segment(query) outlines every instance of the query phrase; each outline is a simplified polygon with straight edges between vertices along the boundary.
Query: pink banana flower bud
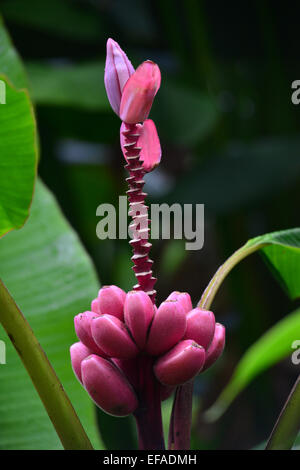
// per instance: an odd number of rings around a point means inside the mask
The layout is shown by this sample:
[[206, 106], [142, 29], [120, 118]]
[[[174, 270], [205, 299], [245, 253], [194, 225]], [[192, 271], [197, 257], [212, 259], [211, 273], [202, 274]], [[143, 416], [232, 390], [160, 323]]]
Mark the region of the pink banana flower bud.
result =
[[205, 362], [205, 351], [203, 347], [191, 340], [185, 340], [178, 343], [177, 345], [164, 355], [158, 359], [154, 367], [154, 371], [157, 378], [160, 382], [166, 385], [173, 386], [181, 385], [195, 377], [201, 370]]
[[[162, 153], [160, 143], [155, 124], [152, 120], [148, 119], [142, 124], [137, 124], [140, 133], [135, 147], [141, 148], [140, 155], [139, 159], [142, 163], [143, 168], [145, 172], [149, 172], [156, 168], [160, 162]], [[126, 133], [127, 125], [123, 122], [121, 126], [120, 133], [120, 142], [122, 151], [125, 158], [127, 161], [126, 152], [127, 150], [125, 145], [126, 143], [124, 132]]]
[[82, 343], [78, 342], [73, 344], [70, 348], [70, 352], [72, 367], [75, 374], [79, 381], [82, 383], [81, 364], [84, 359], [90, 355], [94, 353]]
[[161, 74], [158, 65], [149, 60], [144, 62], [143, 62], [131, 76], [126, 83], [123, 90], [120, 107], [120, 118], [128, 124], [136, 124], [144, 121], [147, 119], [151, 109], [154, 98], [160, 86], [161, 80]]
[[134, 73], [134, 69], [130, 61], [117, 42], [110, 38], [107, 40], [107, 51], [105, 68], [104, 81], [107, 94], [110, 104], [115, 113], [119, 115], [122, 92], [125, 85], [130, 76]]
[[94, 355], [92, 355], [83, 360], [81, 365], [83, 385], [95, 403], [99, 407], [104, 411], [114, 416], [126, 416], [134, 412], [138, 405], [137, 398], [132, 388], [124, 376], [116, 366], [109, 361]]
[[181, 303], [175, 300], [171, 301], [167, 300], [160, 305], [154, 317], [149, 333], [146, 349], [149, 354], [154, 355], [159, 355], [164, 353], [174, 346], [179, 341], [183, 338], [186, 328], [186, 315]]
[[127, 359], [135, 357], [138, 353], [138, 348], [132, 340], [128, 332], [124, 323], [114, 316], [105, 314], [100, 316], [92, 321], [91, 327], [92, 335], [97, 345], [109, 356], [114, 358]]
[[104, 314], [112, 315], [116, 317], [121, 320], [125, 319], [124, 318], [124, 311], [123, 313], [125, 299], [127, 294], [120, 288], [114, 285], [109, 286], [103, 286], [100, 290], [98, 296], [99, 313]]
[[99, 355], [105, 357], [107, 356], [103, 350], [96, 344], [92, 336], [91, 329], [91, 325], [92, 319], [99, 316], [95, 312], [86, 311], [86, 312], [76, 315], [74, 318], [75, 331], [78, 338], [82, 343], [94, 353]]
[[207, 350], [213, 339], [215, 330], [215, 319], [214, 315], [211, 311], [203, 310], [200, 308], [196, 308], [187, 313], [187, 326], [185, 334], [185, 339], [191, 339], [200, 345], [204, 347], [205, 350]]
[[184, 309], [186, 314], [192, 310], [193, 308], [191, 298], [189, 294], [185, 292], [174, 291], [168, 296], [167, 300], [178, 300], [181, 304]]
[[99, 315], [100, 313], [99, 306], [99, 302], [97, 298], [95, 299], [91, 302], [91, 311]]
[[206, 350], [206, 355], [205, 364], [203, 368], [203, 371], [210, 367], [221, 355], [224, 349], [225, 345], [225, 328], [222, 324], [216, 323], [215, 327], [215, 331], [213, 339], [207, 351]]
[[143, 291], [132, 291], [127, 293], [127, 294], [124, 306], [124, 315], [125, 321], [136, 343], [140, 349], [144, 348], [146, 341], [148, 329], [154, 315], [154, 307], [152, 302], [149, 296]]

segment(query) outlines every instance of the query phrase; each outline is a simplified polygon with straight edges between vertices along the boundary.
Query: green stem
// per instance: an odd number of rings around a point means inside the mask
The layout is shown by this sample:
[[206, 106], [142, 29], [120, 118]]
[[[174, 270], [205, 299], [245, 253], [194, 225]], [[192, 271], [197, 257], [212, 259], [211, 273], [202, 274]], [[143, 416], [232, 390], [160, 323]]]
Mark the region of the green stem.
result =
[[43, 403], [64, 448], [68, 450], [92, 450], [93, 448], [83, 428], [75, 411], [47, 357], [36, 338], [31, 328], [6, 288], [3, 282], [0, 279], [0, 322], [6, 331], [12, 343], [20, 357]]
[[235, 266], [242, 260], [249, 255], [262, 248], [268, 245], [268, 243], [256, 243], [258, 244], [249, 245], [247, 244], [243, 246], [235, 252], [227, 259], [223, 265], [221, 265], [209, 283], [204, 292], [197, 306], [205, 309], [209, 309], [216, 294], [218, 290], [225, 278], [233, 268]]
[[270, 437], [265, 450], [287, 450], [291, 449], [295, 441], [300, 430], [300, 374], [281, 412]]

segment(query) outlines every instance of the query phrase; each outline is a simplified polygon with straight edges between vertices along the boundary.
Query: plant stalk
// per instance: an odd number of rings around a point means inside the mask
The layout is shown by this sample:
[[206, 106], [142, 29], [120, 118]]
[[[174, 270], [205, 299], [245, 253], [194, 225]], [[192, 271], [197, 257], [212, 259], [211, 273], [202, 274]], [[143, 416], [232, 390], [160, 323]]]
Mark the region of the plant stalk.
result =
[[148, 356], [143, 356], [140, 358], [139, 371], [139, 384], [138, 388], [139, 406], [137, 410], [134, 414], [136, 421], [138, 432], [139, 450], [165, 450], [161, 411], [161, 387], [154, 375], [153, 370], [153, 358]]
[[170, 426], [169, 439], [168, 446], [169, 450], [190, 450], [190, 440], [192, 421], [192, 411], [193, 389], [193, 380], [180, 387], [177, 387], [172, 412]]
[[285, 404], [280, 414], [266, 446], [266, 450], [287, 450], [291, 449], [295, 441], [300, 430], [300, 375], [299, 375]]
[[149, 257], [149, 252], [152, 246], [149, 240], [149, 225], [150, 221], [148, 218], [148, 208], [145, 204], [145, 199], [147, 194], [143, 192], [145, 171], [140, 160], [141, 147], [138, 147], [138, 139], [142, 130], [141, 125], [127, 125], [123, 133], [125, 140], [124, 146], [127, 163], [125, 167], [129, 172], [129, 176], [126, 180], [129, 186], [127, 193], [129, 202], [129, 214], [132, 218], [132, 222], [129, 226], [133, 234], [133, 239], [129, 242], [133, 250], [133, 257], [131, 258], [134, 263], [133, 269], [138, 282], [134, 287], [135, 290], [142, 290], [148, 294], [154, 304], [156, 293], [154, 287], [156, 280], [152, 273], [152, 266], [153, 262]]

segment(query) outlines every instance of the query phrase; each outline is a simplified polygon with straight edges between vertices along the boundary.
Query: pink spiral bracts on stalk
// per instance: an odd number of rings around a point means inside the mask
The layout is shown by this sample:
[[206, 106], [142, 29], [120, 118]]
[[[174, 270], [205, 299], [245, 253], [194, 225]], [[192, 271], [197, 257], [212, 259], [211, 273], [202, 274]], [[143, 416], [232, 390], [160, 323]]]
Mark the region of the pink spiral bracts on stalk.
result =
[[122, 133], [125, 139], [123, 146], [127, 163], [124, 167], [129, 171], [129, 176], [126, 180], [129, 186], [127, 193], [129, 202], [129, 215], [133, 218], [130, 227], [134, 238], [130, 241], [133, 251], [132, 261], [135, 263], [133, 269], [139, 284], [133, 287], [136, 290], [142, 290], [147, 293], [154, 302], [156, 293], [154, 286], [156, 282], [156, 278], [152, 274], [152, 266], [153, 262], [149, 257], [149, 252], [152, 245], [149, 241], [149, 230], [148, 209], [145, 203], [146, 193], [143, 192], [144, 180], [143, 178], [146, 173], [140, 160], [141, 147], [137, 145], [140, 135], [141, 125], [132, 125], [126, 124], [123, 128]]
[[161, 156], [160, 144], [155, 125], [152, 121], [147, 119], [155, 96], [160, 86], [161, 78], [159, 67], [151, 61], [145, 61], [135, 71], [126, 54], [114, 40], [110, 39], [107, 42], [107, 54], [104, 79], [108, 98], [113, 109], [123, 121], [120, 131], [120, 142], [122, 151], [127, 162], [126, 167], [129, 173], [127, 180], [129, 187], [127, 192], [129, 203], [129, 215], [133, 218], [130, 227], [134, 238], [130, 241], [133, 251], [133, 269], [138, 282], [134, 287], [135, 290], [141, 290], [147, 293], [154, 303], [156, 293], [154, 286], [156, 279], [152, 274], [152, 266], [153, 262], [149, 257], [149, 252], [152, 245], [149, 241], [149, 230], [148, 209], [145, 203], [146, 194], [143, 190], [145, 173], [153, 170], [159, 163]]

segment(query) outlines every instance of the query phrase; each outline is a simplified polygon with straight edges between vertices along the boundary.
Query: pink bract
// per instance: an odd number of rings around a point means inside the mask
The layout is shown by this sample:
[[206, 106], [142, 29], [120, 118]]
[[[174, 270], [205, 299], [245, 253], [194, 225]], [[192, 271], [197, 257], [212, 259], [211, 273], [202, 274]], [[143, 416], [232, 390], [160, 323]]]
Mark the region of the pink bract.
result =
[[117, 42], [110, 38], [107, 40], [107, 51], [105, 69], [104, 81], [107, 94], [110, 104], [115, 113], [119, 115], [122, 92], [124, 87], [130, 76], [134, 73], [134, 69], [130, 61], [124, 51], [122, 50]]
[[[137, 141], [137, 147], [141, 148], [140, 155], [140, 160], [142, 163], [143, 168], [145, 172], [149, 172], [156, 168], [160, 162], [162, 153], [160, 143], [155, 124], [151, 119], [147, 119], [143, 124], [139, 124], [138, 127], [140, 134]], [[127, 161], [126, 154], [126, 150], [124, 145], [126, 140], [124, 134], [127, 127], [124, 121], [121, 126], [120, 133], [120, 142], [122, 151], [125, 158]]]
[[124, 87], [122, 94], [120, 108], [120, 118], [128, 124], [135, 124], [143, 122], [148, 118], [153, 102], [155, 96], [160, 86], [161, 80], [161, 74], [158, 65], [151, 61], [144, 61], [129, 78]]

